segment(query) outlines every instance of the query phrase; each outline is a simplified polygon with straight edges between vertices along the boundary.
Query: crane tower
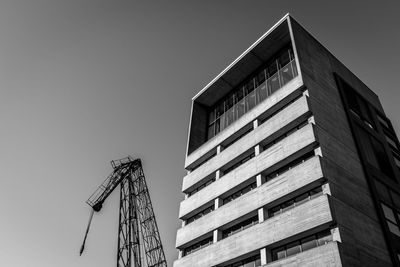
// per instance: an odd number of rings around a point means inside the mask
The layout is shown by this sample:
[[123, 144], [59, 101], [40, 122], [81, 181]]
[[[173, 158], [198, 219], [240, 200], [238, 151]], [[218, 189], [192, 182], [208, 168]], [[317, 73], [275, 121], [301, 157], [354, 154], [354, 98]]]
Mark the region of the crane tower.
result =
[[[92, 211], [90, 217], [84, 240], [80, 252], [82, 254], [94, 211], [100, 211], [103, 203], [118, 185], [120, 185], [120, 197], [119, 220], [118, 238], [117, 267], [144, 267], [142, 263], [146, 263], [148, 267], [166, 267], [167, 265], [150, 197], [140, 159], [134, 159], [131, 156], [118, 160], [111, 161], [113, 171], [89, 198], [86, 203], [92, 207]], [[142, 262], [142, 257], [145, 258]]]

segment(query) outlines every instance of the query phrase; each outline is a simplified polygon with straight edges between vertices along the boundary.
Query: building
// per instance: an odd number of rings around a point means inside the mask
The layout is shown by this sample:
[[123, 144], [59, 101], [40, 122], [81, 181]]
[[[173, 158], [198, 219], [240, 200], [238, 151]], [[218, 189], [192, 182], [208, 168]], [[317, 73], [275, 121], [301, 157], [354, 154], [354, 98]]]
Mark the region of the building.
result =
[[290, 16], [286, 15], [193, 98], [185, 167], [189, 173], [184, 177], [182, 190], [186, 198], [180, 203], [179, 218], [184, 222], [177, 232], [176, 245], [180, 256], [174, 263], [174, 267], [216, 266], [221, 267], [246, 266], [400, 266], [400, 145], [390, 122], [386, 117], [378, 97]]

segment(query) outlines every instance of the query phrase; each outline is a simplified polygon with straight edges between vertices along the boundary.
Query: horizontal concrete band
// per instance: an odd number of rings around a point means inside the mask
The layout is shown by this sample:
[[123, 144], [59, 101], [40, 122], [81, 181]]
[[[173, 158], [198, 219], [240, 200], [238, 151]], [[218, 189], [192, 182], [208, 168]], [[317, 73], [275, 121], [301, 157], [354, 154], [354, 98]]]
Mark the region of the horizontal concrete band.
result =
[[323, 177], [320, 160], [322, 160], [317, 156], [297, 166], [278, 177], [249, 192], [235, 200], [228, 203], [199, 219], [177, 230], [177, 236], [176, 245], [179, 247], [220, 227], [266, 205], [303, 187], [309, 184], [319, 180]]
[[283, 240], [287, 238], [301, 233], [313, 228], [330, 223], [333, 219], [331, 213], [327, 194], [318, 197], [279, 215], [273, 217], [265, 221], [211, 245], [184, 257], [174, 262], [174, 267], [183, 267], [185, 266], [198, 267], [202, 266], [207, 267], [223, 263], [229, 260], [255, 251], [267, 246]]
[[323, 245], [289, 257], [284, 259], [273, 262], [262, 266], [265, 267], [283, 267], [281, 266], [290, 267], [296, 267], [300, 266], [305, 267], [326, 266], [333, 267], [340, 267], [342, 266], [337, 242], [330, 242], [330, 243]]
[[300, 150], [312, 144], [316, 141], [312, 124], [309, 124], [290, 135], [261, 153], [247, 162], [243, 164], [192, 196], [181, 202], [179, 217], [182, 218], [190, 212], [200, 207], [211, 200], [217, 197], [221, 194], [261, 172], [286, 158]]
[[233, 134], [257, 118], [266, 111], [299, 88], [303, 86], [303, 81], [301, 80], [301, 76], [298, 76], [285, 85], [279, 90], [266, 99], [261, 103], [245, 114], [235, 122], [223, 131], [213, 138], [209, 140], [189, 155], [187, 155], [185, 162], [185, 168], [189, 169], [193, 167], [195, 162], [197, 161], [207, 154], [209, 151], [214, 149], [220, 144]]
[[307, 113], [309, 109], [306, 96], [303, 96], [258, 127], [253, 131], [249, 133], [230, 146], [195, 170], [184, 177], [183, 180], [182, 191], [185, 191], [197, 184], [203, 179], [234, 159], [235, 158], [258, 144], [262, 141], [298, 118]]

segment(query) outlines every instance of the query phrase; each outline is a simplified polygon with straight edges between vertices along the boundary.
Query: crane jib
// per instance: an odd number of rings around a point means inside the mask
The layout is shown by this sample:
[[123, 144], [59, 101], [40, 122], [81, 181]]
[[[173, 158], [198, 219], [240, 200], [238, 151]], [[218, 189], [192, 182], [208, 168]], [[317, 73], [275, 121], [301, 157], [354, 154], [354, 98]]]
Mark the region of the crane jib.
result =
[[[80, 252], [82, 254], [90, 226], [94, 211], [100, 211], [103, 203], [118, 185], [120, 185], [120, 201], [119, 224], [117, 259], [117, 267], [131, 267], [132, 263], [138, 267], [143, 267], [147, 262], [147, 266], [162, 267], [166, 267], [167, 265], [150, 197], [142, 167], [141, 160], [127, 157], [122, 159], [113, 161], [111, 163], [113, 171], [89, 198], [86, 202], [92, 209], [82, 246]], [[144, 258], [140, 256], [144, 254]]]

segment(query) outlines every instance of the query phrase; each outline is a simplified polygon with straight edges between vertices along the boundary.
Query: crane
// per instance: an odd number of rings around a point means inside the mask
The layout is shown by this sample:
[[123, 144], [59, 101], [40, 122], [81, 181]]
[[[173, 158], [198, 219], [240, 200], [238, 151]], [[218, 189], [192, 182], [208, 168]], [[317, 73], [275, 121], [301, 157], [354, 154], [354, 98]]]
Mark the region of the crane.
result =
[[143, 267], [141, 258], [143, 253], [148, 267], [167, 267], [166, 261], [155, 217], [148, 189], [142, 167], [141, 160], [129, 156], [125, 158], [111, 161], [113, 171], [89, 198], [86, 202], [92, 208], [88, 224], [82, 246], [80, 252], [82, 254], [94, 212], [100, 211], [104, 202], [117, 186], [120, 185], [120, 197], [119, 218], [118, 239], [117, 262], [117, 267]]

